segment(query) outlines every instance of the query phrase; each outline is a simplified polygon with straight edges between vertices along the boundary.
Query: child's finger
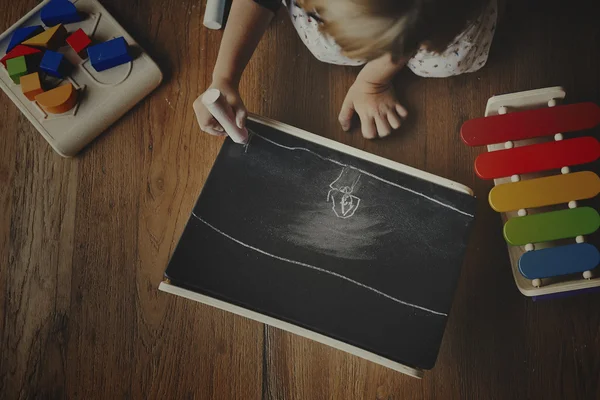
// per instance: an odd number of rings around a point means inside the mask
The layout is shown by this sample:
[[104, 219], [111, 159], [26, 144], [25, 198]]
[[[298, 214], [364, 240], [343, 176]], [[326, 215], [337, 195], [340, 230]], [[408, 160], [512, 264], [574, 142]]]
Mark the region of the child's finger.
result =
[[390, 125], [394, 130], [398, 129], [401, 125], [402, 123], [401, 119], [395, 111], [389, 111], [387, 114], [387, 118]]
[[223, 128], [218, 123], [218, 122], [214, 121], [214, 124], [208, 125], [205, 127], [201, 129], [204, 131], [212, 135], [219, 136], [225, 136], [227, 135]]
[[211, 116], [207, 123], [201, 123], [201, 128], [203, 131], [212, 135], [218, 136], [222, 136], [226, 135], [223, 128], [221, 126], [216, 120], [215, 118]]
[[392, 130], [392, 129], [389, 122], [388, 122], [387, 118], [380, 116], [376, 116], [375, 118], [375, 122], [377, 129], [377, 130], [379, 137], [385, 137], [391, 134]]
[[201, 95], [193, 104], [193, 108], [199, 125], [202, 131], [214, 135], [220, 136], [224, 135], [224, 130], [216, 120], [204, 106], [201, 101]]
[[210, 125], [209, 128], [210, 129], [214, 131], [219, 133], [221, 135], [226, 135], [225, 131], [221, 125], [217, 122], [215, 120], [215, 124], [214, 125]]
[[242, 129], [245, 127], [247, 116], [247, 111], [243, 105], [236, 110], [236, 123], [239, 128]]
[[351, 124], [352, 118], [355, 112], [353, 105], [349, 102], [344, 102], [339, 115], [338, 120], [343, 130], [347, 131], [351, 128]]
[[402, 105], [398, 104], [397, 103], [395, 107], [397, 114], [404, 119], [405, 118], [408, 116], [408, 112], [407, 111]]
[[361, 123], [361, 130], [364, 137], [368, 139], [373, 139], [377, 137], [377, 130], [376, 126], [375, 121], [371, 116], [364, 115], [359, 115]]

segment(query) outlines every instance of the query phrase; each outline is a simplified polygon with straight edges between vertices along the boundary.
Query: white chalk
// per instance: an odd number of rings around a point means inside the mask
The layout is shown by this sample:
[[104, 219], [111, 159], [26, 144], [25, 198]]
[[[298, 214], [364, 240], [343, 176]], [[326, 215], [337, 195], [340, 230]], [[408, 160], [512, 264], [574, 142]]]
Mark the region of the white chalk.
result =
[[248, 139], [248, 132], [246, 128], [240, 129], [235, 122], [235, 117], [232, 112], [230, 106], [228, 105], [218, 89], [209, 89], [202, 95], [202, 102], [217, 121], [234, 142], [241, 144], [245, 144]]
[[206, 27], [210, 29], [217, 30], [222, 28], [224, 12], [226, 0], [207, 0], [205, 10], [203, 23]]

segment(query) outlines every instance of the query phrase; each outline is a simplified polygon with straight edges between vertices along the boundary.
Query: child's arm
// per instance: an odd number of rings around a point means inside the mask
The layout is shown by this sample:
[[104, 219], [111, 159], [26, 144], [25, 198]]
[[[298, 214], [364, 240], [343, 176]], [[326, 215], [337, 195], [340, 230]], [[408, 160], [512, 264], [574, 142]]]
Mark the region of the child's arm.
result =
[[[237, 125], [242, 128], [246, 122], [247, 112], [238, 91], [238, 86], [243, 72], [262, 36], [273, 17], [273, 12], [257, 4], [252, 0], [234, 0], [231, 9], [213, 72], [213, 80], [210, 87], [219, 89], [231, 107], [236, 118]], [[205, 132], [215, 135], [225, 135], [224, 130], [203, 105], [200, 97], [195, 101], [193, 106], [201, 128]]]
[[370, 61], [362, 70], [357, 77], [355, 83], [351, 86], [345, 99], [339, 117], [339, 122], [344, 130], [349, 130], [354, 113], [358, 114], [361, 122], [362, 133], [365, 138], [385, 137], [391, 133], [393, 129], [400, 128], [401, 120], [407, 116], [407, 112], [403, 106], [398, 103], [392, 83], [393, 78], [405, 65], [408, 59], [393, 61], [391, 55], [387, 54], [375, 60]]

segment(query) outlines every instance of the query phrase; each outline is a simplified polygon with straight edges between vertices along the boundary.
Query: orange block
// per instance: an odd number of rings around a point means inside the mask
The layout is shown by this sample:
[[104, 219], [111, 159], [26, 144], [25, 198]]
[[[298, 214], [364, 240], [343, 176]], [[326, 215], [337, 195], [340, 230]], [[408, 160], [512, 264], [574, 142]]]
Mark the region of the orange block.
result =
[[65, 45], [65, 41], [68, 35], [68, 32], [62, 24], [59, 24], [45, 31], [38, 35], [33, 37], [22, 43], [24, 45], [45, 48], [51, 50], [55, 50]]
[[23, 94], [31, 101], [34, 101], [36, 96], [44, 92], [41, 83], [40, 77], [38, 71], [21, 77], [20, 79], [20, 83]]
[[35, 97], [35, 99], [38, 103], [47, 113], [54, 114], [62, 114], [72, 109], [77, 104], [78, 98], [78, 92], [70, 82], [68, 84], [61, 86], [49, 91], [40, 94]]

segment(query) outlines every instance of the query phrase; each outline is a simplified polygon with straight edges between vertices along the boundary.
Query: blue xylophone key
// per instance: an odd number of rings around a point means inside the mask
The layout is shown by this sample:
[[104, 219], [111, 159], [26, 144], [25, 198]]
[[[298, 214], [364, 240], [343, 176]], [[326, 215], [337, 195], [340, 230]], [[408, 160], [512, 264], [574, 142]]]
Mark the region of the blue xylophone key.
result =
[[593, 269], [600, 264], [600, 253], [595, 246], [585, 243], [548, 248], [528, 252], [522, 255], [519, 261], [519, 271], [526, 279], [541, 279], [577, 273], [581, 273]]

